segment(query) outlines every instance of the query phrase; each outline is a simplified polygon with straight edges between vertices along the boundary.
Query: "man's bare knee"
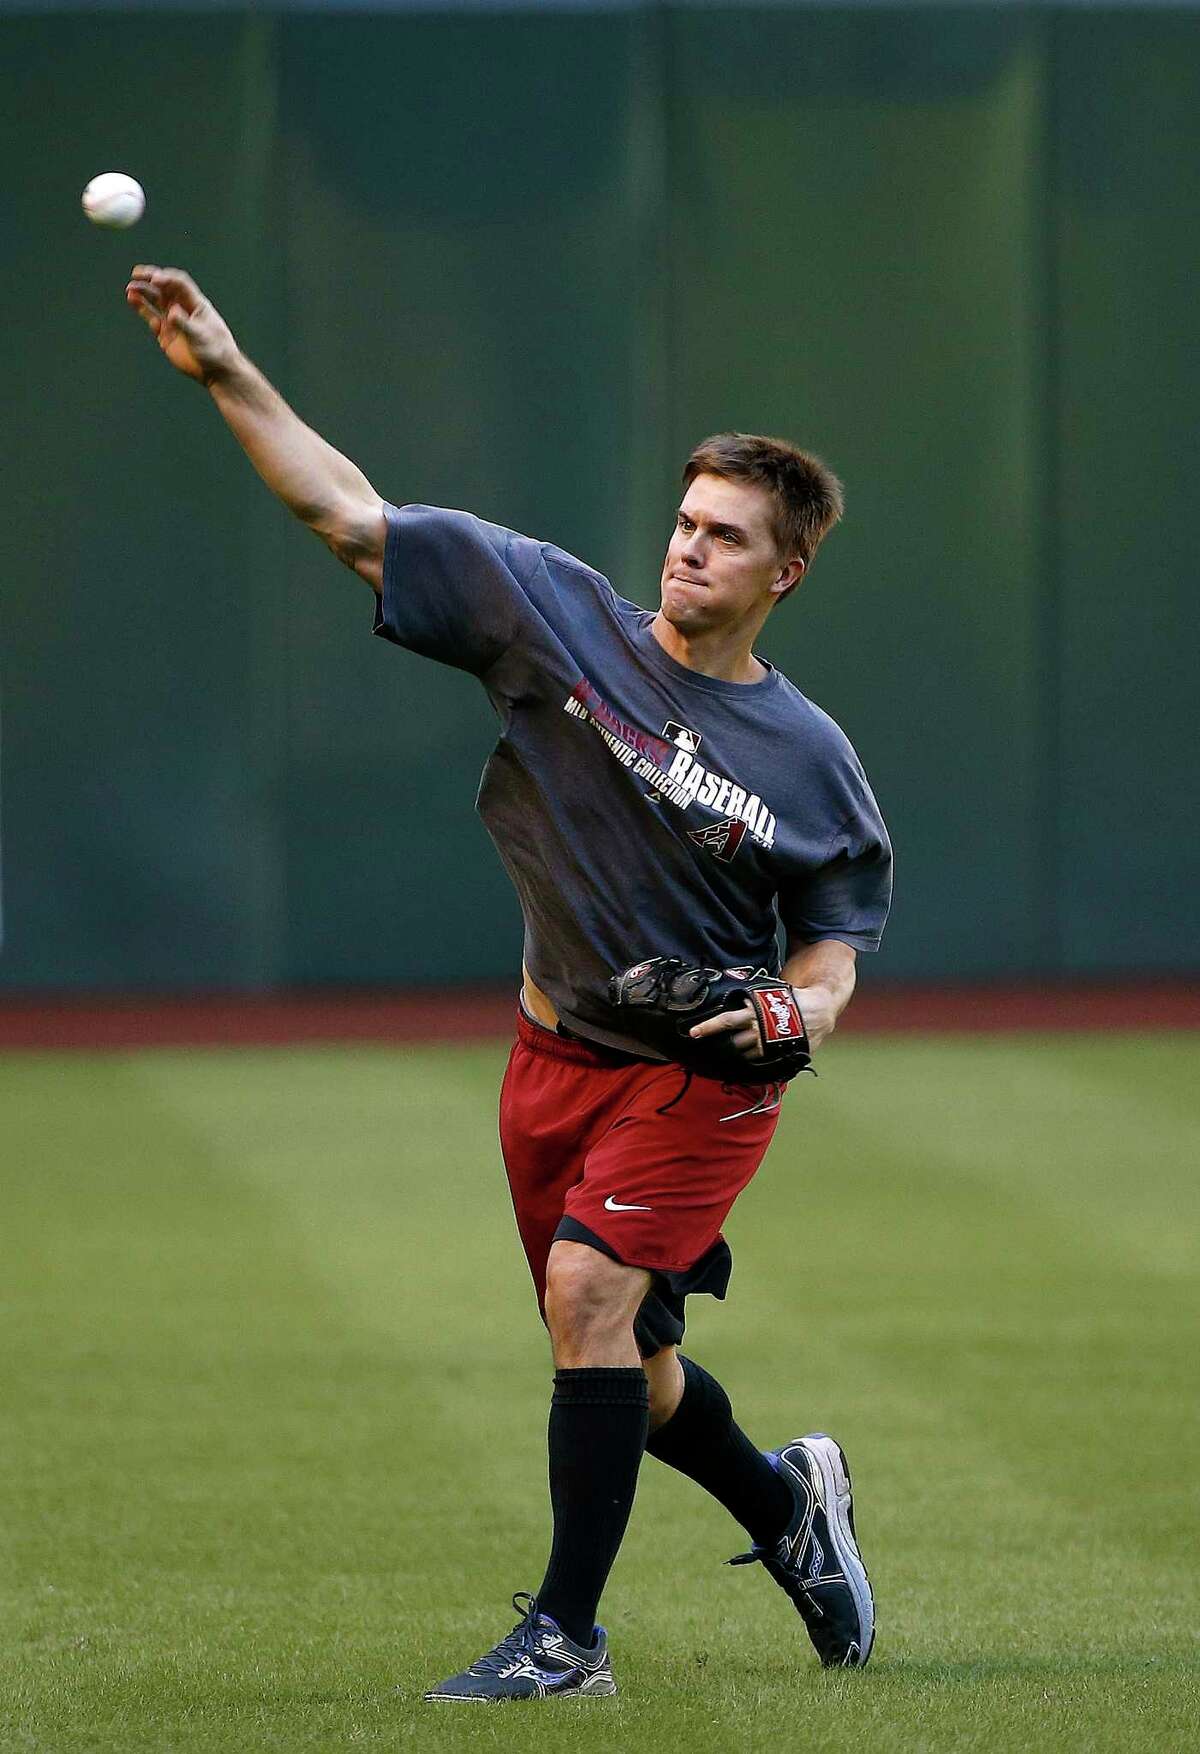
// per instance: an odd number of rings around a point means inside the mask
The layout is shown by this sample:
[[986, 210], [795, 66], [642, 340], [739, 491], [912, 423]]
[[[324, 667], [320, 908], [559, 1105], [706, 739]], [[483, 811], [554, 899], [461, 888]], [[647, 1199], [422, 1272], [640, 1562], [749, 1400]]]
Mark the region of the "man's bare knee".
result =
[[552, 1246], [547, 1269], [545, 1309], [556, 1361], [561, 1369], [590, 1364], [638, 1364], [639, 1358], [633, 1336], [633, 1320], [651, 1279], [646, 1271], [617, 1262], [585, 1244], [559, 1241]]

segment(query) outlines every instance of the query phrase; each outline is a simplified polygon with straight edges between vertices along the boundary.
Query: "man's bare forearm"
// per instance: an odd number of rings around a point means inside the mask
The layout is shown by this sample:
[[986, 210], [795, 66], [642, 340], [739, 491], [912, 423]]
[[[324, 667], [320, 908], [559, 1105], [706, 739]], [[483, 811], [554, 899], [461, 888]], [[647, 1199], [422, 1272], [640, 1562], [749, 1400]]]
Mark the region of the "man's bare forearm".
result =
[[252, 362], [239, 352], [236, 363], [210, 380], [208, 387], [214, 402], [263, 481], [298, 518], [332, 543], [349, 502], [378, 502], [379, 497], [359, 468], [304, 423]]
[[830, 1034], [853, 994], [856, 981], [856, 954], [853, 948], [835, 940], [823, 940], [796, 949], [784, 963], [783, 978], [795, 988], [814, 1048]]

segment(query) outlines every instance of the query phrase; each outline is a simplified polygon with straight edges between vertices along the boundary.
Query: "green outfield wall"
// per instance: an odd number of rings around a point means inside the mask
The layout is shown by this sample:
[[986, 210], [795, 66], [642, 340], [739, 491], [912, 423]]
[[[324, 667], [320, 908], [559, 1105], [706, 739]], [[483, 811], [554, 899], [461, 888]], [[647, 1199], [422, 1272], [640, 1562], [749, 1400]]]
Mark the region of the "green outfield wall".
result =
[[[494, 724], [476, 684], [369, 638], [371, 596], [262, 490], [202, 392], [171, 374], [121, 300], [127, 269], [138, 258], [187, 265], [291, 402], [393, 498], [465, 506], [583, 553], [631, 597], [651, 602], [683, 454], [706, 432], [730, 426], [781, 432], [824, 453], [847, 481], [848, 514], [801, 592], [774, 616], [761, 648], [848, 728], [872, 777], [897, 843], [897, 908], [874, 980], [1195, 971], [1200, 967], [1195, 477], [1200, 400], [1200, 12], [1022, 9], [794, 10], [743, 6], [456, 14], [72, 14], [0, 17], [5, 419], [1, 799], [5, 989], [237, 987], [509, 977], [520, 953], [516, 905], [471, 804]], [[136, 232], [106, 235], [82, 222], [77, 192], [107, 167], [142, 178], [150, 210]]]

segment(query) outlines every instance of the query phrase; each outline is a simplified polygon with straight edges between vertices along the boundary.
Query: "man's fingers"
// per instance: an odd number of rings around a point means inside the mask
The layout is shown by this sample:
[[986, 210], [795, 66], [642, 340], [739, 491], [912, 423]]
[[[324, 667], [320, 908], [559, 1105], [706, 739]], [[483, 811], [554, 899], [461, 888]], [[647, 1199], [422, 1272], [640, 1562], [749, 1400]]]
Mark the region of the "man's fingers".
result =
[[723, 1012], [694, 1026], [688, 1032], [693, 1039], [699, 1040], [706, 1037], [737, 1031], [733, 1035], [732, 1045], [749, 1058], [762, 1058], [762, 1048], [756, 1014], [750, 1007]]
[[127, 302], [147, 324], [156, 336], [161, 328], [163, 313], [153, 295], [153, 291], [143, 283], [131, 282], [126, 289]]
[[131, 272], [130, 285], [139, 284], [148, 288], [157, 303], [163, 307], [177, 302], [185, 312], [190, 313], [203, 302], [202, 294], [192, 277], [181, 269], [150, 264], [136, 264]]
[[126, 291], [127, 300], [142, 312], [150, 311], [161, 316], [162, 312], [161, 304], [152, 285], [143, 279], [133, 279], [127, 284]]
[[752, 1029], [755, 1042], [757, 1039], [757, 1026], [754, 1012], [749, 1007], [740, 1009], [727, 1011], [693, 1026], [689, 1031], [690, 1036], [695, 1039], [736, 1029], [744, 1029], [748, 1026]]
[[151, 282], [144, 280], [132, 280], [126, 287], [127, 300], [145, 319], [156, 334], [164, 327], [187, 334], [192, 318], [204, 308], [205, 302], [201, 297], [193, 310], [179, 298], [167, 296], [168, 288], [160, 282]]
[[194, 281], [185, 271], [174, 268], [158, 268], [153, 271], [151, 281], [163, 302], [178, 303], [188, 315], [202, 302], [202, 294]]

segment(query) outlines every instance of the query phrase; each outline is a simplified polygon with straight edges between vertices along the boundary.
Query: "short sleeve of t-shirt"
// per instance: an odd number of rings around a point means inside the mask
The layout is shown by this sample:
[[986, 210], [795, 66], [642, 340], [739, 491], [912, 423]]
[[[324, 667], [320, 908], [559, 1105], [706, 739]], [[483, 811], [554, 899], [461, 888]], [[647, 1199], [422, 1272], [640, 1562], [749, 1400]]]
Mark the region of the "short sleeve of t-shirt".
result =
[[382, 591], [376, 606], [374, 632], [410, 650], [483, 677], [510, 647], [528, 633], [540, 617], [526, 590], [541, 562], [540, 544], [464, 512], [414, 505], [398, 508], [385, 505], [387, 526]]
[[878, 808], [864, 779], [848, 817], [837, 830], [819, 867], [781, 887], [778, 900], [779, 915], [790, 941], [812, 942], [832, 937], [866, 953], [878, 949], [890, 907], [892, 888], [892, 848]]

